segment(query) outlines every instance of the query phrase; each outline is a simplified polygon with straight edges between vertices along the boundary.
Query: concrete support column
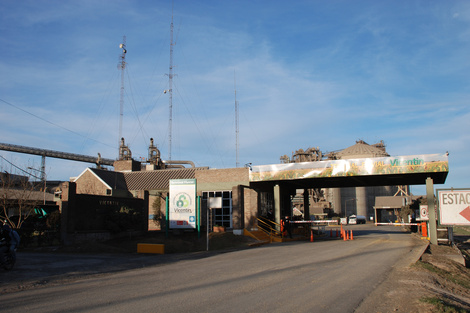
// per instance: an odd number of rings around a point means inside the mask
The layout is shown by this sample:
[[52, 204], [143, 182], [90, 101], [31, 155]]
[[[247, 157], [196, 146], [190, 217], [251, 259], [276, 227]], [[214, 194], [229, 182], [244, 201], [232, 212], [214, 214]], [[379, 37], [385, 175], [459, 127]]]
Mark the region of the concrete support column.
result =
[[310, 215], [309, 196], [309, 189], [304, 189], [303, 195], [304, 209], [304, 220], [310, 220]]
[[366, 187], [356, 187], [356, 200], [357, 198], [356, 207], [356, 215], [360, 215], [367, 216], [367, 204]]
[[[150, 198], [149, 191], [144, 191], [143, 199], [144, 201], [144, 210], [143, 215], [148, 217], [149, 215], [149, 210]], [[148, 221], [145, 222], [147, 223], [143, 223], [143, 231], [148, 231], [149, 229]]]
[[427, 203], [428, 207], [429, 223], [429, 227], [430, 243], [436, 245], [438, 244], [437, 237], [437, 227], [436, 218], [434, 190], [432, 177], [431, 179], [429, 176], [426, 180], [426, 185]]
[[340, 215], [342, 214], [341, 195], [341, 189], [339, 188], [332, 188], [333, 200], [333, 205], [334, 213]]
[[273, 189], [274, 193], [274, 221], [279, 224], [280, 224], [281, 218], [281, 196], [280, 185], [275, 185]]
[[282, 187], [281, 188], [281, 218], [285, 216], [287, 216], [291, 217], [293, 212], [292, 211], [292, 205], [291, 196], [295, 195], [296, 190], [291, 190], [290, 188]]
[[61, 240], [64, 245], [68, 245], [73, 244], [74, 237], [69, 234], [73, 234], [75, 230], [74, 227], [74, 219], [76, 212], [76, 183], [70, 182], [65, 182], [61, 184], [62, 193], [62, 197], [60, 205], [61, 219], [60, 231], [61, 233]]
[[232, 188], [232, 209], [233, 233], [236, 235], [243, 235], [243, 229], [245, 228], [244, 217], [245, 206], [244, 203], [244, 187], [239, 185]]

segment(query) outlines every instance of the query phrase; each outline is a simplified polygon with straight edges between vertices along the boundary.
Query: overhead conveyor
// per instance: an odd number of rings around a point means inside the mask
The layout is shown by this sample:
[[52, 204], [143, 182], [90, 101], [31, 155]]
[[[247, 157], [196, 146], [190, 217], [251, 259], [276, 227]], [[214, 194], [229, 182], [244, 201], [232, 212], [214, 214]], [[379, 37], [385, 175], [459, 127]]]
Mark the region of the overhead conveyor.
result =
[[76, 161], [101, 165], [113, 166], [115, 160], [111, 159], [101, 158], [99, 152], [97, 157], [78, 154], [63, 152], [52, 150], [36, 148], [10, 144], [0, 143], [0, 150], [21, 153], [25, 154], [38, 155], [43, 157], [50, 157], [54, 158], [71, 160]]

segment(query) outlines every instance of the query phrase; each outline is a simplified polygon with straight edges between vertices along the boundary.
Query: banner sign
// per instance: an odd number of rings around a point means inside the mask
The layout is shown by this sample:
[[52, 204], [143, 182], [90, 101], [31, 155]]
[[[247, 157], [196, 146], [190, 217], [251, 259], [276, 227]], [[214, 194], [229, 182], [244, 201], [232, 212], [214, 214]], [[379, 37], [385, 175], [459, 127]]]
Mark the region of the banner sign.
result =
[[445, 225], [457, 225], [470, 226], [470, 190], [461, 189], [441, 190], [436, 190], [438, 198], [439, 204], [439, 218], [440, 224]]
[[196, 229], [196, 179], [175, 179], [169, 181], [169, 190], [170, 194], [169, 199], [169, 212], [170, 228], [187, 228]]
[[270, 165], [252, 166], [250, 173], [250, 182], [276, 180], [305, 179], [312, 178], [358, 176], [369, 175], [382, 175], [412, 173], [441, 172], [448, 172], [448, 156], [445, 154], [432, 154], [428, 155], [420, 155], [389, 157], [368, 158], [337, 160], [331, 160], [312, 162], [277, 164]]

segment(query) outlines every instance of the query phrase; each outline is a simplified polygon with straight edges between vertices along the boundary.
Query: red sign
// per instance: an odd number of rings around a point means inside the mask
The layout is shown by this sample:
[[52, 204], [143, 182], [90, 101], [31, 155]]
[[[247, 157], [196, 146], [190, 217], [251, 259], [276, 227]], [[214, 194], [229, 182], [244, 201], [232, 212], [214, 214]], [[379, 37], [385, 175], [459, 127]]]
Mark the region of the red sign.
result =
[[467, 206], [464, 210], [459, 213], [462, 216], [469, 221], [470, 221], [470, 206]]
[[449, 190], [437, 190], [437, 192], [439, 203], [439, 220], [442, 225], [455, 225], [470, 226], [470, 190], [466, 189], [453, 189]]

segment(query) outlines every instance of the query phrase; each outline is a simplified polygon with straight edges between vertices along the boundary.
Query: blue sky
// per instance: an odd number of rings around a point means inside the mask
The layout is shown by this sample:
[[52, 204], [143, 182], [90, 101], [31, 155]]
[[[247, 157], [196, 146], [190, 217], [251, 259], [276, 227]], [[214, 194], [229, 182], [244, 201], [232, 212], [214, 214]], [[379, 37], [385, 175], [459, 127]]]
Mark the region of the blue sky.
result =
[[[281, 156], [301, 148], [318, 147], [324, 152], [343, 149], [362, 139], [371, 145], [383, 139], [391, 156], [442, 153], [449, 152], [450, 171], [446, 183], [435, 188], [468, 188], [470, 140], [469, 80], [470, 76], [470, 1], [181, 1], [175, 0], [173, 6], [174, 27], [173, 84], [172, 160], [192, 160], [198, 167], [227, 168], [236, 167], [235, 94], [239, 103], [239, 163], [267, 164], [278, 163]], [[0, 1], [0, 142], [88, 155], [100, 155], [114, 160], [118, 155], [120, 90], [119, 45], [125, 35], [127, 44], [123, 125], [123, 135], [135, 158], [146, 157], [149, 138], [153, 137], [165, 160], [169, 154], [169, 118], [168, 81], [172, 1], [164, 1], [15, 1]], [[47, 158], [45, 166], [48, 179], [68, 179], [79, 174], [88, 164]], [[11, 163], [23, 168], [40, 166], [40, 157], [0, 151], [0, 168], [11, 171]], [[424, 193], [424, 187], [413, 187], [413, 193]]]

